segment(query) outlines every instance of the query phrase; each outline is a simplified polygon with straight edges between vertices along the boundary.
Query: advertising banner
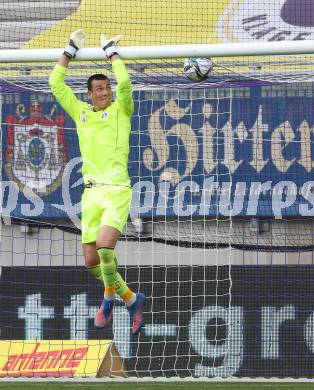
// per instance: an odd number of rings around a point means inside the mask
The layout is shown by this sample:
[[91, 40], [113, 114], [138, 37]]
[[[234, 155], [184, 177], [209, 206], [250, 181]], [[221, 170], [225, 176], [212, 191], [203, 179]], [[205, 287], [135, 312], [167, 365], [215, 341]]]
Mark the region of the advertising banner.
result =
[[110, 347], [111, 340], [88, 340], [84, 341], [80, 340], [16, 340], [12, 341], [0, 341], [1, 354], [0, 359], [0, 377], [65, 377], [63, 376], [79, 377], [96, 376], [99, 368]]
[[[144, 310], [145, 326], [137, 339], [130, 336], [130, 317], [123, 303], [117, 300], [115, 305], [112, 326], [104, 330], [96, 330], [92, 322], [102, 298], [102, 286], [95, 281], [83, 267], [3, 267], [0, 281], [1, 307], [0, 327], [2, 340], [11, 340], [9, 355], [17, 354], [21, 340], [25, 340], [25, 353], [31, 353], [37, 345], [33, 340], [50, 340], [49, 351], [56, 349], [52, 340], [84, 340], [89, 340], [89, 345], [94, 345], [93, 340], [113, 340], [129, 374], [164, 376], [207, 376], [292, 377], [313, 377], [314, 357], [314, 303], [313, 288], [314, 271], [312, 266], [232, 266], [230, 280], [228, 267], [128, 267], [119, 271], [134, 291], [138, 291], [140, 278], [140, 290], [146, 294], [147, 300]], [[42, 341], [37, 351], [46, 351], [49, 346]], [[68, 348], [68, 344], [64, 343], [62, 348]], [[2, 362], [1, 367], [8, 363]]]
[[[136, 105], [132, 121], [132, 131], [130, 139], [129, 171], [132, 183], [133, 197], [130, 215], [136, 217], [260, 216], [281, 218], [287, 216], [314, 216], [314, 179], [313, 172], [314, 146], [313, 115], [314, 97], [311, 84], [295, 87], [269, 87], [213, 90], [169, 91], [165, 94], [157, 91], [138, 91], [134, 93]], [[79, 222], [82, 187], [80, 150], [74, 125], [50, 95], [16, 94], [3, 96], [2, 113], [5, 124], [3, 131], [3, 165], [2, 176], [3, 214], [7, 216], [46, 220], [50, 218], [68, 218]]]

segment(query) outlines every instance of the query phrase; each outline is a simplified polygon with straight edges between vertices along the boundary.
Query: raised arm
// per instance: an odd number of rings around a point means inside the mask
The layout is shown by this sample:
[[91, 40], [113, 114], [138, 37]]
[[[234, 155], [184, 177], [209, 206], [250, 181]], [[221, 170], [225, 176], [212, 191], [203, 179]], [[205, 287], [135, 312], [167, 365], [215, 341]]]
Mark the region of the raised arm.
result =
[[65, 77], [67, 72], [67, 68], [69, 63], [71, 59], [75, 57], [77, 51], [84, 45], [85, 35], [83, 30], [78, 30], [71, 34], [70, 38], [69, 43], [64, 52], [60, 57], [50, 76], [49, 81], [49, 85], [53, 94], [58, 102], [63, 108], [71, 117], [75, 122], [79, 113], [79, 106], [80, 102], [75, 95], [69, 86], [65, 84]]
[[101, 41], [101, 45], [108, 59], [110, 59], [112, 63], [112, 68], [116, 78], [117, 82], [116, 94], [116, 98], [121, 108], [125, 111], [127, 115], [131, 116], [134, 110], [134, 104], [132, 90], [132, 85], [126, 68], [124, 62], [120, 58], [119, 54], [119, 50], [117, 44], [122, 37], [121, 35], [116, 36], [106, 41], [105, 35], [101, 35], [100, 39]]

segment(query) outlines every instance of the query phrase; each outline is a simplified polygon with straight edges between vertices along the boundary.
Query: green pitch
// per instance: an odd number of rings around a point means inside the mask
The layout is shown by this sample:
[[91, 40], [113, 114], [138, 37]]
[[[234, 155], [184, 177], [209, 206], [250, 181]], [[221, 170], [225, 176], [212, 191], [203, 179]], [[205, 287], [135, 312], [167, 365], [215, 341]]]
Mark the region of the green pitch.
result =
[[242, 383], [190, 383], [192, 382], [184, 383], [173, 382], [163, 383], [152, 382], [148, 383], [143, 382], [133, 383], [128, 382], [122, 383], [110, 383], [106, 382], [102, 383], [81, 383], [77, 382], [67, 383], [53, 383], [49, 382], [35, 383], [26, 383], [18, 382], [2, 383], [0, 382], [0, 390], [65, 390], [75, 389], [82, 390], [110, 390], [181, 390], [201, 390], [205, 389], [214, 390], [291, 390], [307, 390], [314, 389], [314, 383]]

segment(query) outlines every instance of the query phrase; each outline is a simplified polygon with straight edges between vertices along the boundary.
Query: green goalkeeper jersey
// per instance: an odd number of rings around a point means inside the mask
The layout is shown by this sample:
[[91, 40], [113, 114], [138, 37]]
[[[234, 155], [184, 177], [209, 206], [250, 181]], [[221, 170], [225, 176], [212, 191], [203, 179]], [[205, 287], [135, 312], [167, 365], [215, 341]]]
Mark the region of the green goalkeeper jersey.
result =
[[58, 64], [56, 65], [50, 77], [49, 82], [52, 92], [58, 102], [74, 121], [76, 125], [79, 141], [79, 145], [83, 161], [82, 172], [85, 185], [90, 181], [107, 184], [115, 185], [130, 186], [130, 181], [128, 171], [129, 142], [131, 127], [131, 118], [134, 108], [131, 83], [125, 65], [121, 59], [113, 61], [112, 66], [117, 82], [116, 94], [115, 101], [110, 106], [105, 109], [95, 112], [90, 104], [79, 100], [68, 85], [66, 85], [64, 80], [68, 69]]

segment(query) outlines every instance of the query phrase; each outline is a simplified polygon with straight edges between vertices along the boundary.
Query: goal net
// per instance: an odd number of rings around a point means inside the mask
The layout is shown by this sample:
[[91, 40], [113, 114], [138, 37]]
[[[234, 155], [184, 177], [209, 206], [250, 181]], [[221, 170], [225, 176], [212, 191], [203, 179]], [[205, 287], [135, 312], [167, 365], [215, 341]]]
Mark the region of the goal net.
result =
[[[102, 2], [95, 0], [58, 2], [38, 1], [5, 2], [0, 0], [2, 23], [0, 30], [0, 83], [2, 160], [1, 256], [0, 377], [13, 377], [125, 375], [143, 377], [312, 377], [313, 346], [313, 187], [313, 59], [311, 49], [313, 5], [309, 2], [277, 1], [201, 1], [192, 5], [185, 1], [151, 1], [146, 4], [127, 0]], [[71, 32], [83, 27], [87, 34], [86, 47], [70, 65], [66, 81], [81, 100], [87, 100], [86, 81], [90, 74], [104, 72], [115, 83], [109, 62], [100, 59], [99, 34], [104, 33], [109, 37], [122, 33], [121, 50], [133, 83], [135, 105], [130, 142], [129, 166], [133, 195], [129, 219], [117, 248], [119, 271], [134, 291], [143, 291], [148, 298], [144, 311], [145, 325], [138, 338], [131, 337], [128, 311], [118, 299], [115, 304], [113, 324], [103, 331], [95, 331], [93, 320], [103, 295], [102, 285], [85, 270], [81, 246], [80, 223], [80, 200], [83, 188], [79, 147], [74, 124], [57, 103], [48, 88], [48, 78]], [[205, 81], [197, 83], [189, 80], [183, 70], [184, 56], [211, 57], [214, 68]]]

